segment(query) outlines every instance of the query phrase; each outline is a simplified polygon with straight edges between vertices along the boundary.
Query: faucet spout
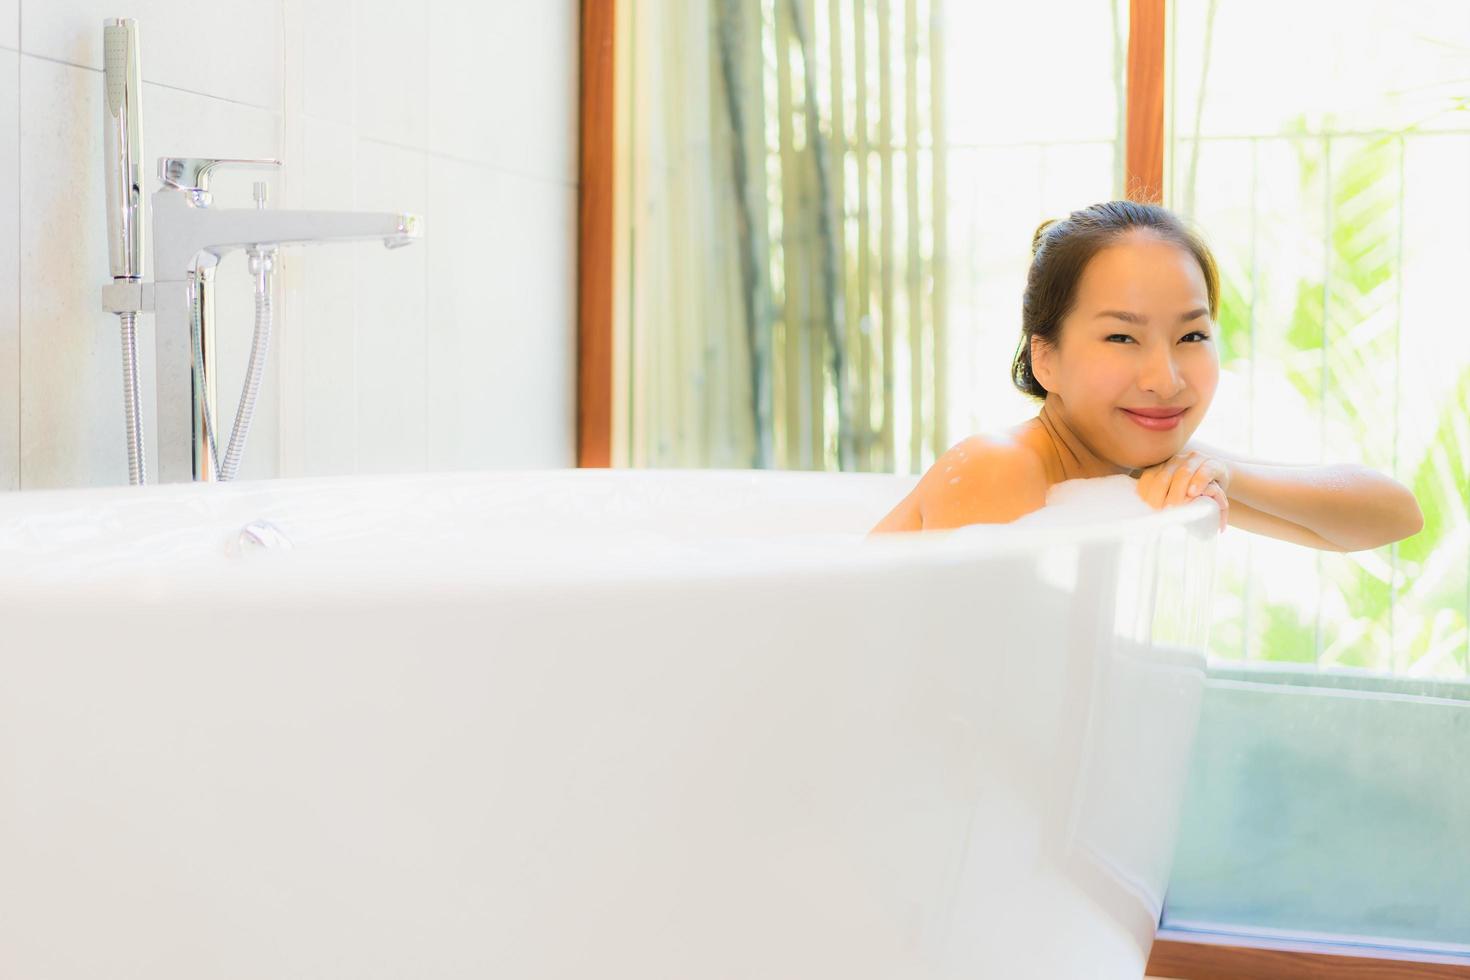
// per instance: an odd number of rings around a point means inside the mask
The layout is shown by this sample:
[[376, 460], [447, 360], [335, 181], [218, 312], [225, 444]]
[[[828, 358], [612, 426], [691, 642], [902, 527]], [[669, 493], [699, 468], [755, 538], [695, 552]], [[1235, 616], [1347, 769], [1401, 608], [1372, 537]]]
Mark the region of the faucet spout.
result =
[[153, 194], [155, 268], [157, 281], [182, 280], [196, 268], [200, 254], [205, 252], [217, 260], [229, 251], [263, 245], [300, 244], [380, 240], [389, 248], [410, 244], [422, 237], [421, 219], [408, 213], [245, 209], [227, 209], [194, 206], [185, 194], [168, 188]]

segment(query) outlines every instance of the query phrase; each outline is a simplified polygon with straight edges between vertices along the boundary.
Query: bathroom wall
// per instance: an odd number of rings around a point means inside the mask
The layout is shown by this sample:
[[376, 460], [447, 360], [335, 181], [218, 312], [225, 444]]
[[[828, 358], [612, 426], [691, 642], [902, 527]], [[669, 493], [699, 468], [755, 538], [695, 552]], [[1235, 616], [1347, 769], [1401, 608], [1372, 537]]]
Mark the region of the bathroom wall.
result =
[[[117, 319], [99, 309], [99, 289], [108, 279], [101, 159], [101, 25], [104, 17], [136, 16], [140, 28], [145, 158], [151, 175], [158, 156], [274, 157], [285, 161], [282, 173], [224, 173], [214, 182], [219, 206], [250, 206], [253, 182], [266, 181], [271, 207], [414, 211], [424, 216], [424, 241], [392, 252], [375, 243], [289, 248], [283, 255], [272, 353], [241, 477], [574, 465], [577, 2], [308, 0], [213, 6], [154, 0], [119, 6], [112, 0], [0, 0], [0, 489], [121, 484], [127, 482]], [[243, 257], [235, 254], [218, 270], [218, 404], [224, 425], [233, 417], [250, 343], [251, 293]], [[152, 317], [139, 318], [145, 425], [154, 433]]]

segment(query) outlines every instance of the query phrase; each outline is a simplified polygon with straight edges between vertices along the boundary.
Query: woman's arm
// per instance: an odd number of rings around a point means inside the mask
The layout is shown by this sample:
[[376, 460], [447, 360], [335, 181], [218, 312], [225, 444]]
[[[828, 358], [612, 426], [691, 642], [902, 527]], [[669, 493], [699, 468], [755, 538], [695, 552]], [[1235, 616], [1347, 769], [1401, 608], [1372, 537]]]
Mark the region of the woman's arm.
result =
[[1327, 550], [1346, 551], [1369, 550], [1410, 536], [1422, 529], [1423, 517], [1414, 494], [1396, 481], [1368, 467], [1357, 464], [1309, 465], [1287, 465], [1251, 460], [1192, 442], [1189, 448], [1226, 461], [1230, 469], [1227, 496], [1231, 503], [1229, 523], [1240, 528]]

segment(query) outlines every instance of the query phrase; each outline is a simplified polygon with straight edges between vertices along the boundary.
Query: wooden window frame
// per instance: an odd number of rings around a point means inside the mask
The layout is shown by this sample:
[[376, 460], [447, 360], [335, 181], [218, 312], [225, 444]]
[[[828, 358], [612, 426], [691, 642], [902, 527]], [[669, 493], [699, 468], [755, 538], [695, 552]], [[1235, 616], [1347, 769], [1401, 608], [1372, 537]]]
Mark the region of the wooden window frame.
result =
[[1147, 977], [1177, 980], [1463, 980], [1470, 977], [1470, 967], [1452, 962], [1437, 962], [1403, 958], [1387, 950], [1369, 957], [1360, 949], [1321, 943], [1278, 941], [1208, 940], [1164, 928], [1155, 937], [1146, 971]]
[[1165, 73], [1165, 9], [1167, 0], [1130, 0], [1130, 11], [1127, 65], [1125, 190], [1128, 200], [1162, 204], [1164, 171]]
[[[606, 468], [612, 465], [614, 286], [615, 28], [618, 0], [581, 0], [578, 232], [577, 466]], [[1151, 976], [1191, 980], [1308, 980], [1315, 978], [1360, 978], [1364, 980], [1411, 980], [1415, 978], [1470, 978], [1470, 966], [1357, 955], [1351, 949], [1307, 944], [1209, 941], [1162, 929], [1153, 946], [1146, 973]], [[1168, 0], [1130, 0], [1125, 187], [1129, 199], [1157, 203], [1163, 201], [1165, 137], [1165, 19]]]
[[576, 449], [578, 467], [608, 467], [612, 466], [614, 283], [614, 262], [615, 78], [615, 17], [618, 0], [581, 0], [578, 222], [578, 289]]

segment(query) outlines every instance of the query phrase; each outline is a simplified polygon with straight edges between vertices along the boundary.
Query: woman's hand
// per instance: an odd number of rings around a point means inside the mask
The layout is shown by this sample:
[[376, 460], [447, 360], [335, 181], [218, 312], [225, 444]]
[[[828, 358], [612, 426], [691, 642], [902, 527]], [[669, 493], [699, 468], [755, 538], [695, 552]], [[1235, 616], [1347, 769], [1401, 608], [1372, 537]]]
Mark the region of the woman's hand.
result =
[[1141, 498], [1156, 510], [1187, 503], [1202, 495], [1215, 499], [1220, 510], [1220, 531], [1225, 530], [1228, 518], [1228, 500], [1227, 493], [1230, 477], [1229, 467], [1224, 460], [1195, 451], [1190, 451], [1143, 470], [1138, 480], [1138, 491]]

